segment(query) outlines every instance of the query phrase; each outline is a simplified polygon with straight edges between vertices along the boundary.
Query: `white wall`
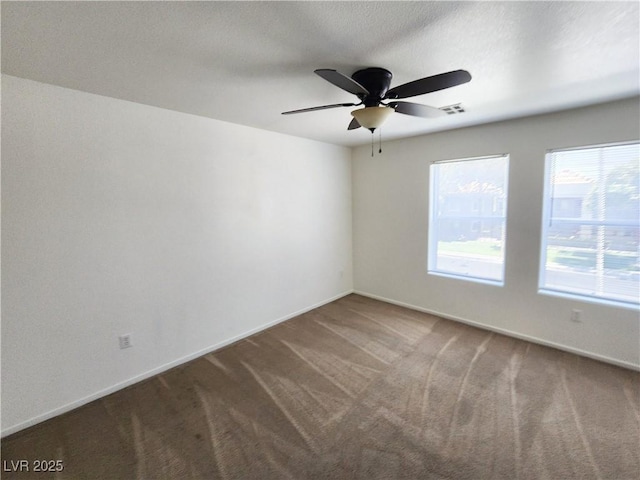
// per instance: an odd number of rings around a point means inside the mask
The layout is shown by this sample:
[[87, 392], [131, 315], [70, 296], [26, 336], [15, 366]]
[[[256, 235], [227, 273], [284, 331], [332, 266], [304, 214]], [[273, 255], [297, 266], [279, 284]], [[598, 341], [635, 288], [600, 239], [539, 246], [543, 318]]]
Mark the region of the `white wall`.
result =
[[[549, 149], [638, 139], [640, 130], [638, 98], [581, 109], [457, 130], [384, 143], [382, 154], [371, 159], [370, 146], [356, 148], [353, 155], [354, 253], [355, 291], [501, 331], [634, 368], [640, 365], [640, 322], [637, 310], [612, 307], [537, 294], [537, 277], [539, 258], [545, 150]], [[505, 283], [503, 287], [429, 275], [426, 271], [427, 257], [429, 166], [431, 161], [488, 155], [510, 153]], [[583, 311], [583, 323], [579, 324], [569, 321], [572, 307]]]
[[[351, 227], [351, 167], [348, 149], [11, 77], [2, 76], [2, 429], [4, 435], [63, 411], [304, 310], [352, 291]], [[132, 332], [134, 348], [119, 351], [117, 335]]]

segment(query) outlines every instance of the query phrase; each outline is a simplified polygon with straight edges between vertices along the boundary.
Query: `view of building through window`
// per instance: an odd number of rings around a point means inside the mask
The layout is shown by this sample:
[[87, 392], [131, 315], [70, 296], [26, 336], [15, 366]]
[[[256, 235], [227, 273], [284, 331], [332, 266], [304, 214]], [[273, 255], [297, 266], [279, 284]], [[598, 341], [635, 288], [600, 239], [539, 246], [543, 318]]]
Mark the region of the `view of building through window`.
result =
[[640, 295], [639, 235], [640, 204], [639, 199], [640, 159], [638, 143], [556, 151], [548, 153], [547, 160], [540, 283], [541, 291], [568, 293], [638, 304]]
[[497, 156], [438, 163], [431, 164], [430, 172], [431, 182], [428, 272], [462, 276], [466, 278], [502, 282], [504, 269], [505, 217], [506, 218], [508, 155]]

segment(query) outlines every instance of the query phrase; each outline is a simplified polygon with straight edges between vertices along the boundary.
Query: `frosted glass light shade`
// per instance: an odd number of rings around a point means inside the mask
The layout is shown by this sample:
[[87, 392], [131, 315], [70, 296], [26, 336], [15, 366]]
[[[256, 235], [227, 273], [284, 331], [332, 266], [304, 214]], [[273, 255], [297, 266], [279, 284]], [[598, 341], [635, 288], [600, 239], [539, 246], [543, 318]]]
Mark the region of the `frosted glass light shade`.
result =
[[381, 126], [389, 115], [394, 111], [392, 108], [384, 106], [377, 106], [373, 107], [367, 107], [352, 111], [351, 113], [362, 127], [366, 128], [372, 131]]

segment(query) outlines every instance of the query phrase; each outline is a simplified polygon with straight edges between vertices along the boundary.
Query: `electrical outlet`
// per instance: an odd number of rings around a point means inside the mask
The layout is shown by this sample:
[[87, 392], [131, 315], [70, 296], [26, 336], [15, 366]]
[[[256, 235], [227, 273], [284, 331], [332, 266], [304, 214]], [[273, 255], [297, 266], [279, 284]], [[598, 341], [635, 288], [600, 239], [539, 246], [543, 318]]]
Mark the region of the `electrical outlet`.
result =
[[131, 336], [131, 334], [125, 334], [119, 336], [119, 345], [120, 349], [122, 349], [129, 348], [133, 346]]
[[582, 311], [577, 309], [572, 309], [571, 314], [571, 320], [572, 322], [581, 323], [582, 321]]

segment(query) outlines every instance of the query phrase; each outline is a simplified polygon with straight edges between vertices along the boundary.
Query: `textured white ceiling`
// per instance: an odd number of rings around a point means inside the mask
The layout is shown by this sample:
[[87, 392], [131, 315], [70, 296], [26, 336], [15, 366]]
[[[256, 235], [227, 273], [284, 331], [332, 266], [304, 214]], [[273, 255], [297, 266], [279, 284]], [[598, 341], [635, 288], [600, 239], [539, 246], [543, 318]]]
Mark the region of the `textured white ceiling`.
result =
[[90, 92], [341, 145], [356, 145], [369, 142], [371, 133], [363, 129], [346, 131], [351, 116], [349, 107], [282, 117], [281, 111], [357, 100], [314, 74], [316, 68], [332, 68], [349, 75], [361, 67], [378, 66], [393, 71], [392, 87], [424, 76], [466, 68], [474, 77], [470, 83], [407, 100], [439, 107], [461, 102], [468, 112], [433, 120], [394, 114], [382, 128], [384, 139], [396, 138], [639, 95], [640, 32], [638, 2], [533, 2], [2, 2], [2, 73]]

